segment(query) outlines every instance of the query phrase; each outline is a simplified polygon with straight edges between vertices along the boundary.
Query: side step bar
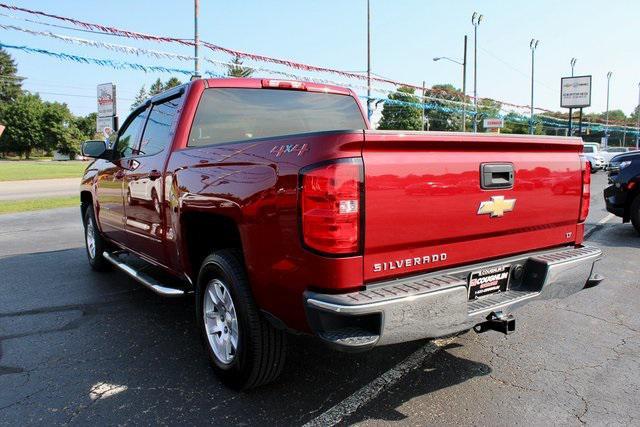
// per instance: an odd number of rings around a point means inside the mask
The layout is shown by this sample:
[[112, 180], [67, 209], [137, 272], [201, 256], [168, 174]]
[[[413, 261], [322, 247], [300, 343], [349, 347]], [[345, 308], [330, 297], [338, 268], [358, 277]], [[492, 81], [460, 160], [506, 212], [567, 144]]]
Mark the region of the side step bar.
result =
[[185, 295], [184, 291], [179, 289], [167, 287], [151, 277], [132, 268], [132, 267], [117, 259], [117, 257], [105, 251], [103, 254], [104, 258], [116, 267], [154, 292], [162, 296], [169, 297], [179, 297]]

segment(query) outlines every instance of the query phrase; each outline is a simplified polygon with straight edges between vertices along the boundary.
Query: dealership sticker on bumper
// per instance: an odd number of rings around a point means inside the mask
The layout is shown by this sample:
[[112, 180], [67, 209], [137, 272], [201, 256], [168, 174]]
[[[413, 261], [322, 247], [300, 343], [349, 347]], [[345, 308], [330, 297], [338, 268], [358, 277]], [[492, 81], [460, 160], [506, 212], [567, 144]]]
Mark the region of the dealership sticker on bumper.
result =
[[469, 299], [472, 300], [487, 295], [501, 291], [505, 291], [508, 285], [510, 265], [492, 267], [472, 272], [469, 277]]

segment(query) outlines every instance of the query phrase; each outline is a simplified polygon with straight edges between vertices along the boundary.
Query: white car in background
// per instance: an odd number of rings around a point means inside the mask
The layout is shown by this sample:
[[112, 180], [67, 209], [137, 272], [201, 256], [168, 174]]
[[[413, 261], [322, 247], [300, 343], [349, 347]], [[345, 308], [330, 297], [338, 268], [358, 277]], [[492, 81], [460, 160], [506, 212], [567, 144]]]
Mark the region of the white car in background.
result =
[[607, 149], [600, 151], [600, 155], [604, 158], [607, 165], [609, 164], [612, 158], [620, 154], [626, 153], [631, 151], [635, 151], [635, 148], [623, 147], [608, 147]]
[[600, 153], [600, 145], [596, 143], [585, 143], [583, 147], [583, 152], [585, 157], [590, 164], [592, 173], [594, 173], [600, 170], [604, 170], [608, 164]]

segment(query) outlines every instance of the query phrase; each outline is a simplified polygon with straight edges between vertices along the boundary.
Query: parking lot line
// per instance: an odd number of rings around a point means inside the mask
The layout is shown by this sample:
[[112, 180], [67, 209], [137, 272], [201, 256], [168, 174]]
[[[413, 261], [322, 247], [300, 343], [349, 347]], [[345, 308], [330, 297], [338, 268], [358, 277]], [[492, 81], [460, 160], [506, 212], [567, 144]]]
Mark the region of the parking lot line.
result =
[[332, 426], [337, 424], [377, 397], [383, 390], [397, 383], [404, 375], [420, 366], [424, 360], [449, 343], [451, 339], [443, 339], [429, 342], [417, 350], [392, 368], [370, 382], [355, 392], [314, 419], [306, 423], [303, 427], [318, 426]]
[[598, 221], [598, 224], [603, 224], [609, 221], [610, 220], [615, 218], [615, 215], [610, 213], [608, 215]]

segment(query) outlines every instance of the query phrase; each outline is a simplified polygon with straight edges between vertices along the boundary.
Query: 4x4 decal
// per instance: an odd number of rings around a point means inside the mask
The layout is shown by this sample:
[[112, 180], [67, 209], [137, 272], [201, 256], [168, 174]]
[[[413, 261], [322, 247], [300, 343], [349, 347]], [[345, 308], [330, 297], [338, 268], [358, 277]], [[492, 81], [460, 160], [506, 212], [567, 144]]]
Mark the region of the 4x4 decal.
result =
[[276, 157], [280, 157], [284, 154], [295, 153], [296, 151], [298, 156], [302, 156], [305, 153], [310, 150], [307, 144], [301, 144], [303, 145], [295, 144], [289, 144], [285, 145], [275, 146], [271, 149], [270, 153], [275, 155]]

